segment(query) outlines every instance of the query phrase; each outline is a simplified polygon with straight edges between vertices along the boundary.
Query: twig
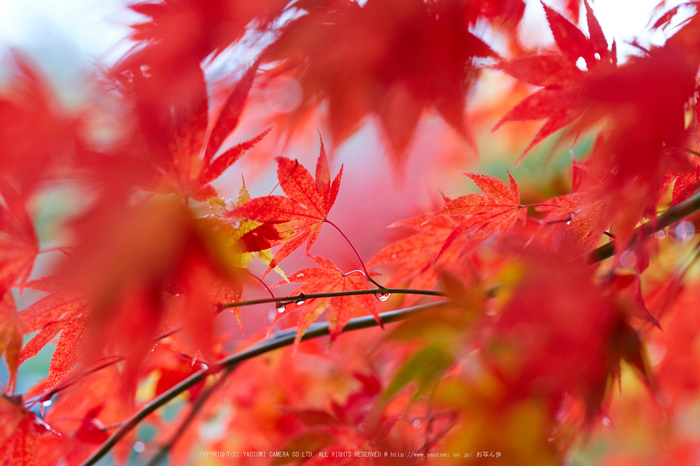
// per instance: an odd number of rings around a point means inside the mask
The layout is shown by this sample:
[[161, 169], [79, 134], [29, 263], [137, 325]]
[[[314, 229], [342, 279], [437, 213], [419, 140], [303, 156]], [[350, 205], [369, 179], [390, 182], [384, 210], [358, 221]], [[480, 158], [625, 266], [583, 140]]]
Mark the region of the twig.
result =
[[[121, 439], [149, 415], [185, 391], [219, 370], [231, 370], [242, 362], [283, 347], [290, 346], [294, 343], [296, 332], [296, 327], [282, 332], [269, 339], [265, 340], [249, 349], [235, 354], [223, 359], [216, 364], [213, 369], [202, 369], [146, 404], [136, 413], [122, 424], [98, 450], [84, 462], [81, 466], [91, 466], [108, 453], [116, 444]], [[404, 320], [413, 315], [430, 310], [447, 309], [457, 307], [454, 303], [447, 301], [436, 302], [399, 310], [386, 312], [379, 315], [381, 322], [387, 324]], [[378, 326], [373, 316], [365, 316], [350, 320], [342, 331], [343, 333], [356, 330]], [[302, 340], [309, 340], [330, 334], [329, 323], [318, 323], [312, 325], [303, 335]]]
[[[627, 245], [627, 249], [634, 247], [642, 240], [659, 231], [679, 221], [700, 209], [700, 193], [677, 205], [671, 208], [663, 214], [657, 217], [655, 222], [653, 221], [648, 222], [635, 229], [635, 232], [632, 241]], [[592, 263], [600, 262], [614, 256], [616, 241], [612, 241], [594, 250], [589, 254], [589, 258]]]
[[359, 253], [350, 240], [338, 226], [326, 218], [323, 222], [327, 223], [336, 229], [346, 241], [350, 246], [355, 253], [361, 265], [366, 279], [375, 285], [382, 290], [385, 290], [385, 287], [374, 280], [371, 276], [364, 262]]
[[268, 298], [230, 303], [225, 303], [220, 305], [221, 308], [227, 308], [240, 307], [259, 304], [274, 303], [278, 305], [284, 305], [299, 301], [320, 298], [364, 295], [371, 294], [375, 295], [380, 294], [410, 294], [432, 296], [444, 297], [445, 293], [438, 291], [414, 289], [386, 288], [383, 287], [379, 289], [369, 290], [352, 290], [335, 292], [317, 293], [310, 294], [306, 293], [301, 293], [297, 295], [274, 298]]
[[221, 378], [200, 394], [186, 418], [181, 423], [178, 429], [168, 441], [149, 462], [147, 466], [157, 466], [166, 456], [175, 444], [182, 436], [191, 422], [215, 390], [224, 382], [226, 378], [231, 372], [233, 368], [227, 368]]
[[[231, 370], [242, 362], [277, 349], [292, 345], [295, 339], [297, 329], [293, 328], [282, 332], [246, 350], [223, 359], [211, 369], [202, 369], [145, 405], [136, 413], [119, 427], [110, 437], [82, 466], [91, 466], [108, 453], [114, 445], [149, 415], [185, 391], [219, 370]], [[664, 228], [677, 222], [700, 209], [700, 193], [673, 207], [657, 218], [655, 222], [648, 222], [636, 229], [634, 239], [626, 248], [631, 248], [639, 241]], [[302, 297], [308, 299], [326, 297], [368, 294], [375, 294], [379, 292], [404, 293], [443, 296], [440, 292], [425, 290], [382, 289], [378, 290], [358, 290], [347, 292], [324, 293], [303, 295], [288, 298], [264, 299], [221, 305], [225, 307], [234, 307], [275, 302], [279, 304], [294, 301]], [[448, 301], [441, 301], [436, 303], [432, 303], [379, 314], [380, 320], [383, 324], [401, 321], [421, 312], [443, 308], [455, 308], [455, 304]], [[343, 333], [379, 325], [371, 315], [358, 318], [351, 319], [342, 331]], [[613, 241], [590, 252], [589, 257], [592, 263], [600, 262], [613, 256], [616, 241]], [[318, 323], [310, 326], [303, 336], [302, 341], [330, 334], [329, 323]], [[486, 292], [492, 296], [496, 286]]]

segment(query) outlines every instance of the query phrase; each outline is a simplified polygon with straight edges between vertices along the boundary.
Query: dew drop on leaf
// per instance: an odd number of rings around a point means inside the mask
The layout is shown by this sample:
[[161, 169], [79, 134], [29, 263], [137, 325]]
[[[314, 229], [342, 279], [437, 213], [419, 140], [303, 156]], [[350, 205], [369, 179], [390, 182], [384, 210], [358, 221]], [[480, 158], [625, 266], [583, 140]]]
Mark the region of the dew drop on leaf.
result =
[[145, 450], [145, 446], [144, 442], [140, 441], [138, 441], [134, 443], [133, 449], [138, 453], [140, 453], [144, 451]]
[[412, 423], [413, 427], [416, 428], [420, 428], [421, 426], [421, 421], [419, 419], [415, 419]]
[[280, 305], [282, 306], [277, 307], [277, 312], [280, 314], [285, 312], [286, 308], [286, 306], [284, 305]]
[[296, 305], [301, 305], [305, 303], [305, 299], [300, 299], [302, 298], [298, 299], [295, 302]]
[[301, 278], [305, 275], [304, 274], [300, 272], [301, 273], [298, 273], [296, 274], [296, 278]]

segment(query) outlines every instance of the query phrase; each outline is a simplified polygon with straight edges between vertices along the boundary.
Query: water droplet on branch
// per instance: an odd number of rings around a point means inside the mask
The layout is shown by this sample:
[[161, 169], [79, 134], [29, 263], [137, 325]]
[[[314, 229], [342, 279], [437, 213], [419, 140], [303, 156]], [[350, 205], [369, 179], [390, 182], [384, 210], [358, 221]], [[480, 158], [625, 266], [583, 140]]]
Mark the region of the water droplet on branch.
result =
[[378, 300], [382, 302], [387, 301], [391, 295], [390, 293], [377, 293], [375, 295]]
[[620, 256], [620, 265], [624, 268], [630, 269], [634, 267], [637, 262], [637, 257], [635, 253], [631, 251], [624, 251]]
[[51, 400], [47, 400], [43, 402], [42, 401], [40, 408], [41, 414], [43, 417], [44, 413], [44, 409], [52, 404], [52, 402]]
[[695, 232], [695, 227], [693, 223], [689, 221], [685, 220], [677, 224], [675, 230], [675, 234], [678, 239], [682, 242], [689, 241], [694, 236]]

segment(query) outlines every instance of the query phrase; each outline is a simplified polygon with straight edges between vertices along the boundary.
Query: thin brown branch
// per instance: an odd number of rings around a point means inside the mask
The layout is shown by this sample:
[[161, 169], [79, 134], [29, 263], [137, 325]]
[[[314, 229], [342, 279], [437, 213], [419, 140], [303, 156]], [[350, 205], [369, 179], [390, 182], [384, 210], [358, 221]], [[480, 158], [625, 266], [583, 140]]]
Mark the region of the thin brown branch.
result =
[[[294, 344], [296, 333], [296, 327], [282, 332], [269, 339], [263, 341], [249, 349], [235, 354], [223, 359], [216, 364], [213, 369], [204, 369], [199, 371], [146, 404], [130, 418], [123, 423], [97, 451], [84, 462], [82, 466], [90, 466], [95, 464], [111, 450], [126, 434], [132, 430], [149, 415], [188, 389], [220, 370], [232, 370], [240, 363], [266, 353]], [[404, 320], [413, 315], [430, 310], [447, 309], [457, 306], [449, 301], [440, 302], [421, 305], [395, 311], [386, 312], [379, 315], [382, 325]], [[372, 315], [350, 320], [342, 332], [347, 332], [366, 328], [375, 327], [379, 325]], [[303, 335], [302, 340], [313, 339], [330, 334], [329, 323], [318, 323], [311, 326]]]
[[[119, 428], [112, 435], [93, 455], [84, 462], [83, 466], [93, 465], [110, 451], [114, 445], [150, 414], [169, 402], [183, 392], [219, 370], [231, 370], [242, 362], [258, 356], [294, 344], [296, 327], [279, 333], [273, 337], [265, 340], [247, 350], [237, 353], [222, 360], [212, 368], [199, 371], [145, 405]], [[654, 233], [675, 223], [700, 209], [700, 193], [673, 207], [657, 218], [655, 222], [649, 222], [636, 229], [635, 239], [626, 248], [631, 248], [640, 241]], [[380, 314], [380, 321], [384, 324], [405, 320], [410, 316], [424, 311], [445, 308], [452, 308], [456, 305], [448, 301], [441, 301], [436, 303], [432, 303]], [[358, 290], [350, 292], [324, 293], [302, 296], [306, 299], [322, 297], [381, 293], [382, 292], [422, 294], [436, 296], [443, 296], [440, 292], [421, 290], [383, 289], [379, 290]], [[615, 249], [615, 240], [596, 249], [589, 254], [590, 261], [595, 263], [613, 257]], [[342, 332], [347, 332], [379, 325], [371, 315], [350, 320]], [[303, 341], [330, 334], [329, 323], [318, 323], [311, 326], [302, 336]], [[301, 295], [293, 297], [276, 299], [266, 299], [226, 304], [225, 307], [233, 307], [274, 302], [279, 305], [299, 299]]]
[[[643, 240], [655, 233], [667, 227], [676, 223], [700, 209], [700, 194], [697, 194], [692, 197], [668, 210], [663, 214], [657, 217], [655, 221], [650, 221], [636, 228], [633, 236], [633, 240], [626, 246], [627, 249], [631, 248], [638, 244]], [[589, 254], [589, 258], [592, 263], [600, 262], [614, 256], [615, 251], [616, 241], [612, 241], [594, 250]]]
[[302, 293], [295, 295], [276, 298], [266, 298], [230, 303], [220, 304], [221, 308], [226, 308], [241, 307], [259, 304], [274, 303], [278, 306], [289, 304], [299, 301], [303, 301], [311, 299], [320, 298], [364, 295], [371, 294], [375, 295], [398, 294], [409, 294], [430, 296], [445, 297], [444, 293], [439, 291], [414, 289], [388, 288], [383, 287], [379, 289], [369, 290], [353, 290], [333, 292], [306, 294]]
[[233, 368], [227, 368], [221, 378], [200, 394], [195, 403], [186, 417], [181, 423], [177, 430], [166, 444], [162, 446], [153, 458], [149, 462], [147, 466], [156, 466], [161, 463], [179, 439], [180, 439], [187, 429], [189, 425], [216, 389], [221, 386], [231, 372]]

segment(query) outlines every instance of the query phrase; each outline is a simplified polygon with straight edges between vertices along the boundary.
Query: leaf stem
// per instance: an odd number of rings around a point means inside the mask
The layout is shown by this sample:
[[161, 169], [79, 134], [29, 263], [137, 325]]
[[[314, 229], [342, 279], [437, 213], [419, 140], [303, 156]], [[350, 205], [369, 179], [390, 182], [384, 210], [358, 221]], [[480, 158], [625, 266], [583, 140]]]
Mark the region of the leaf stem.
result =
[[[213, 368], [200, 370], [143, 406], [143, 407], [117, 429], [102, 446], [85, 461], [81, 466], [92, 466], [109, 452], [126, 434], [132, 430], [149, 415], [207, 377], [221, 370], [231, 370], [242, 362], [283, 347], [294, 345], [297, 328], [293, 328], [280, 332], [271, 338], [264, 340], [253, 347], [230, 356], [219, 361]], [[457, 305], [449, 301], [436, 302], [378, 314], [383, 325], [404, 320], [411, 316], [421, 312], [455, 308]], [[365, 316], [349, 320], [342, 333], [366, 328], [375, 327], [379, 325], [373, 316]], [[302, 340], [313, 339], [330, 334], [329, 323], [318, 323], [311, 325], [303, 335]]]
[[534, 204], [527, 204], [520, 206], [523, 207], [557, 207], [561, 208], [562, 206], [558, 204], [540, 203], [536, 203]]
[[374, 280], [370, 275], [367, 269], [365, 264], [357, 250], [349, 239], [339, 227], [332, 222], [326, 218], [324, 222], [332, 226], [337, 230], [350, 246], [355, 253], [361, 265], [366, 278], [369, 281], [375, 285], [382, 290], [386, 289], [385, 287]]
[[75, 249], [75, 247], [71, 246], [57, 246], [53, 247], [41, 249], [36, 253], [41, 254], [58, 251], [62, 252], [63, 254], [70, 255], [70, 254], [67, 250], [71, 249]]
[[270, 295], [272, 299], [276, 299], [276, 298], [273, 292], [267, 284], [260, 278], [246, 269], [250, 276], [259, 282], [267, 291]]

